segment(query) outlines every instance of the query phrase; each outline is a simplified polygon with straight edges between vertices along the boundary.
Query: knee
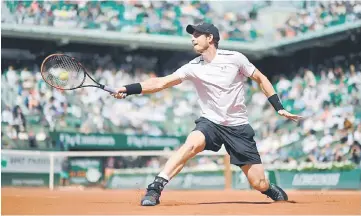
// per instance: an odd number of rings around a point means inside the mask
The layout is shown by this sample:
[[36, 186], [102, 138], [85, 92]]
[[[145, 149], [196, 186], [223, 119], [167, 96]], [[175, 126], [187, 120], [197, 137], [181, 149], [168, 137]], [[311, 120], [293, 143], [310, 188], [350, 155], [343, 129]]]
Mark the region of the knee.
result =
[[250, 180], [250, 184], [254, 189], [263, 192], [261, 191], [266, 191], [269, 187], [269, 183], [267, 179], [263, 178], [259, 179], [251, 181]]
[[198, 131], [193, 131], [187, 138], [187, 139], [184, 145], [182, 145], [182, 146], [179, 151], [180, 151], [185, 154], [189, 154], [194, 155], [204, 150], [205, 146], [205, 137], [202, 132]]
[[182, 148], [183, 151], [185, 152], [193, 155], [198, 153], [202, 151], [204, 148], [204, 146], [200, 144], [186, 143], [185, 143]]

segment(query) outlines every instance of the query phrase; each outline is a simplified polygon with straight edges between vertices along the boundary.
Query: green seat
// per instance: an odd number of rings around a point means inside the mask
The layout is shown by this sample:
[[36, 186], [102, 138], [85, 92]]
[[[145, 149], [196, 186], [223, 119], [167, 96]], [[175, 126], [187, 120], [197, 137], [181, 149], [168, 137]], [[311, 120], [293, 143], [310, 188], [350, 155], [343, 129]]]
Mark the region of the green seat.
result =
[[302, 141], [299, 141], [292, 143], [286, 146], [279, 148], [281, 149], [285, 149], [288, 153], [289, 157], [291, 157], [297, 160], [297, 159], [305, 156], [305, 152], [304, 154], [302, 146]]
[[65, 122], [66, 120], [67, 125], [69, 125], [69, 127], [78, 128], [81, 126], [82, 122], [82, 120], [77, 118], [71, 117], [67, 117], [69, 116], [65, 117]]
[[39, 114], [35, 115], [27, 115], [26, 118], [28, 124], [33, 125], [39, 124], [41, 119], [41, 115]]

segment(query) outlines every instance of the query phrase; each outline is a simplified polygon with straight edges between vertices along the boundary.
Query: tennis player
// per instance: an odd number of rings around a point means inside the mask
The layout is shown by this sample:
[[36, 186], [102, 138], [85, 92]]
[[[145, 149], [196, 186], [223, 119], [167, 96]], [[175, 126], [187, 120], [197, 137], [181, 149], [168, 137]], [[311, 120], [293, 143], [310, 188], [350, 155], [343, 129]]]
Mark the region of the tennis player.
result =
[[244, 77], [248, 77], [257, 82], [278, 114], [294, 121], [298, 121], [301, 117], [287, 112], [283, 107], [270, 81], [240, 52], [217, 49], [220, 38], [218, 29], [212, 24], [203, 23], [198, 25], [188, 25], [185, 30], [192, 35], [192, 42], [194, 50], [200, 55], [168, 76], [148, 79], [143, 82], [130, 84], [120, 88], [117, 94], [113, 94], [114, 98], [122, 99], [129, 95], [154, 93], [179, 84], [186, 80], [193, 82], [198, 93], [201, 112], [200, 118], [195, 121], [196, 125], [194, 129], [188, 136], [185, 142], [169, 159], [163, 169], [147, 187], [145, 195], [141, 201], [141, 206], [154, 206], [160, 203], [160, 196], [167, 183], [181, 171], [187, 161], [203, 150], [219, 151], [223, 143], [229, 155], [231, 164], [239, 166], [246, 175], [251, 186], [275, 201], [283, 201], [288, 200], [287, 194], [279, 187], [269, 182], [265, 177], [265, 171], [254, 139], [255, 133], [248, 120], [245, 102], [245, 87], [243, 81]]

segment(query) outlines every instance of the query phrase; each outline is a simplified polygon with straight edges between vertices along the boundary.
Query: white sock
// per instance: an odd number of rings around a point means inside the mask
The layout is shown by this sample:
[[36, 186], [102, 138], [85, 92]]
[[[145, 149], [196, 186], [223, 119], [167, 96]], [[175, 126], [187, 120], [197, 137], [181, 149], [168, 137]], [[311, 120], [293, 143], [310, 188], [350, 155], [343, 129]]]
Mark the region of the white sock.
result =
[[158, 176], [163, 178], [167, 180], [168, 182], [170, 179], [167, 174], [163, 173], [165, 172], [160, 172], [158, 175]]

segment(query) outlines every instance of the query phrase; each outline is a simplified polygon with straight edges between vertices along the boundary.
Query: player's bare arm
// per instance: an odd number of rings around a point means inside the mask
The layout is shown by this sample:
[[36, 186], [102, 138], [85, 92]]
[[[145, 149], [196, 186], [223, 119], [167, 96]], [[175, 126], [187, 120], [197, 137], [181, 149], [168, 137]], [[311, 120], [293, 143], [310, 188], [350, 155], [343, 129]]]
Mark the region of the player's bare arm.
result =
[[250, 78], [256, 82], [257, 82], [260, 87], [262, 91], [267, 97], [270, 103], [271, 103], [278, 113], [278, 114], [294, 121], [298, 121], [303, 117], [296, 115], [292, 114], [285, 110], [282, 105], [271, 83], [267, 77], [261, 72], [257, 69], [256, 68], [253, 74], [252, 74]]
[[135, 94], [148, 94], [155, 93], [170, 87], [180, 84], [182, 81], [178, 76], [174, 74], [171, 74], [166, 76], [162, 77], [151, 78], [139, 83], [136, 83], [124, 86], [119, 89], [117, 94], [112, 94], [115, 98], [120, 99], [124, 98], [128, 95]]

